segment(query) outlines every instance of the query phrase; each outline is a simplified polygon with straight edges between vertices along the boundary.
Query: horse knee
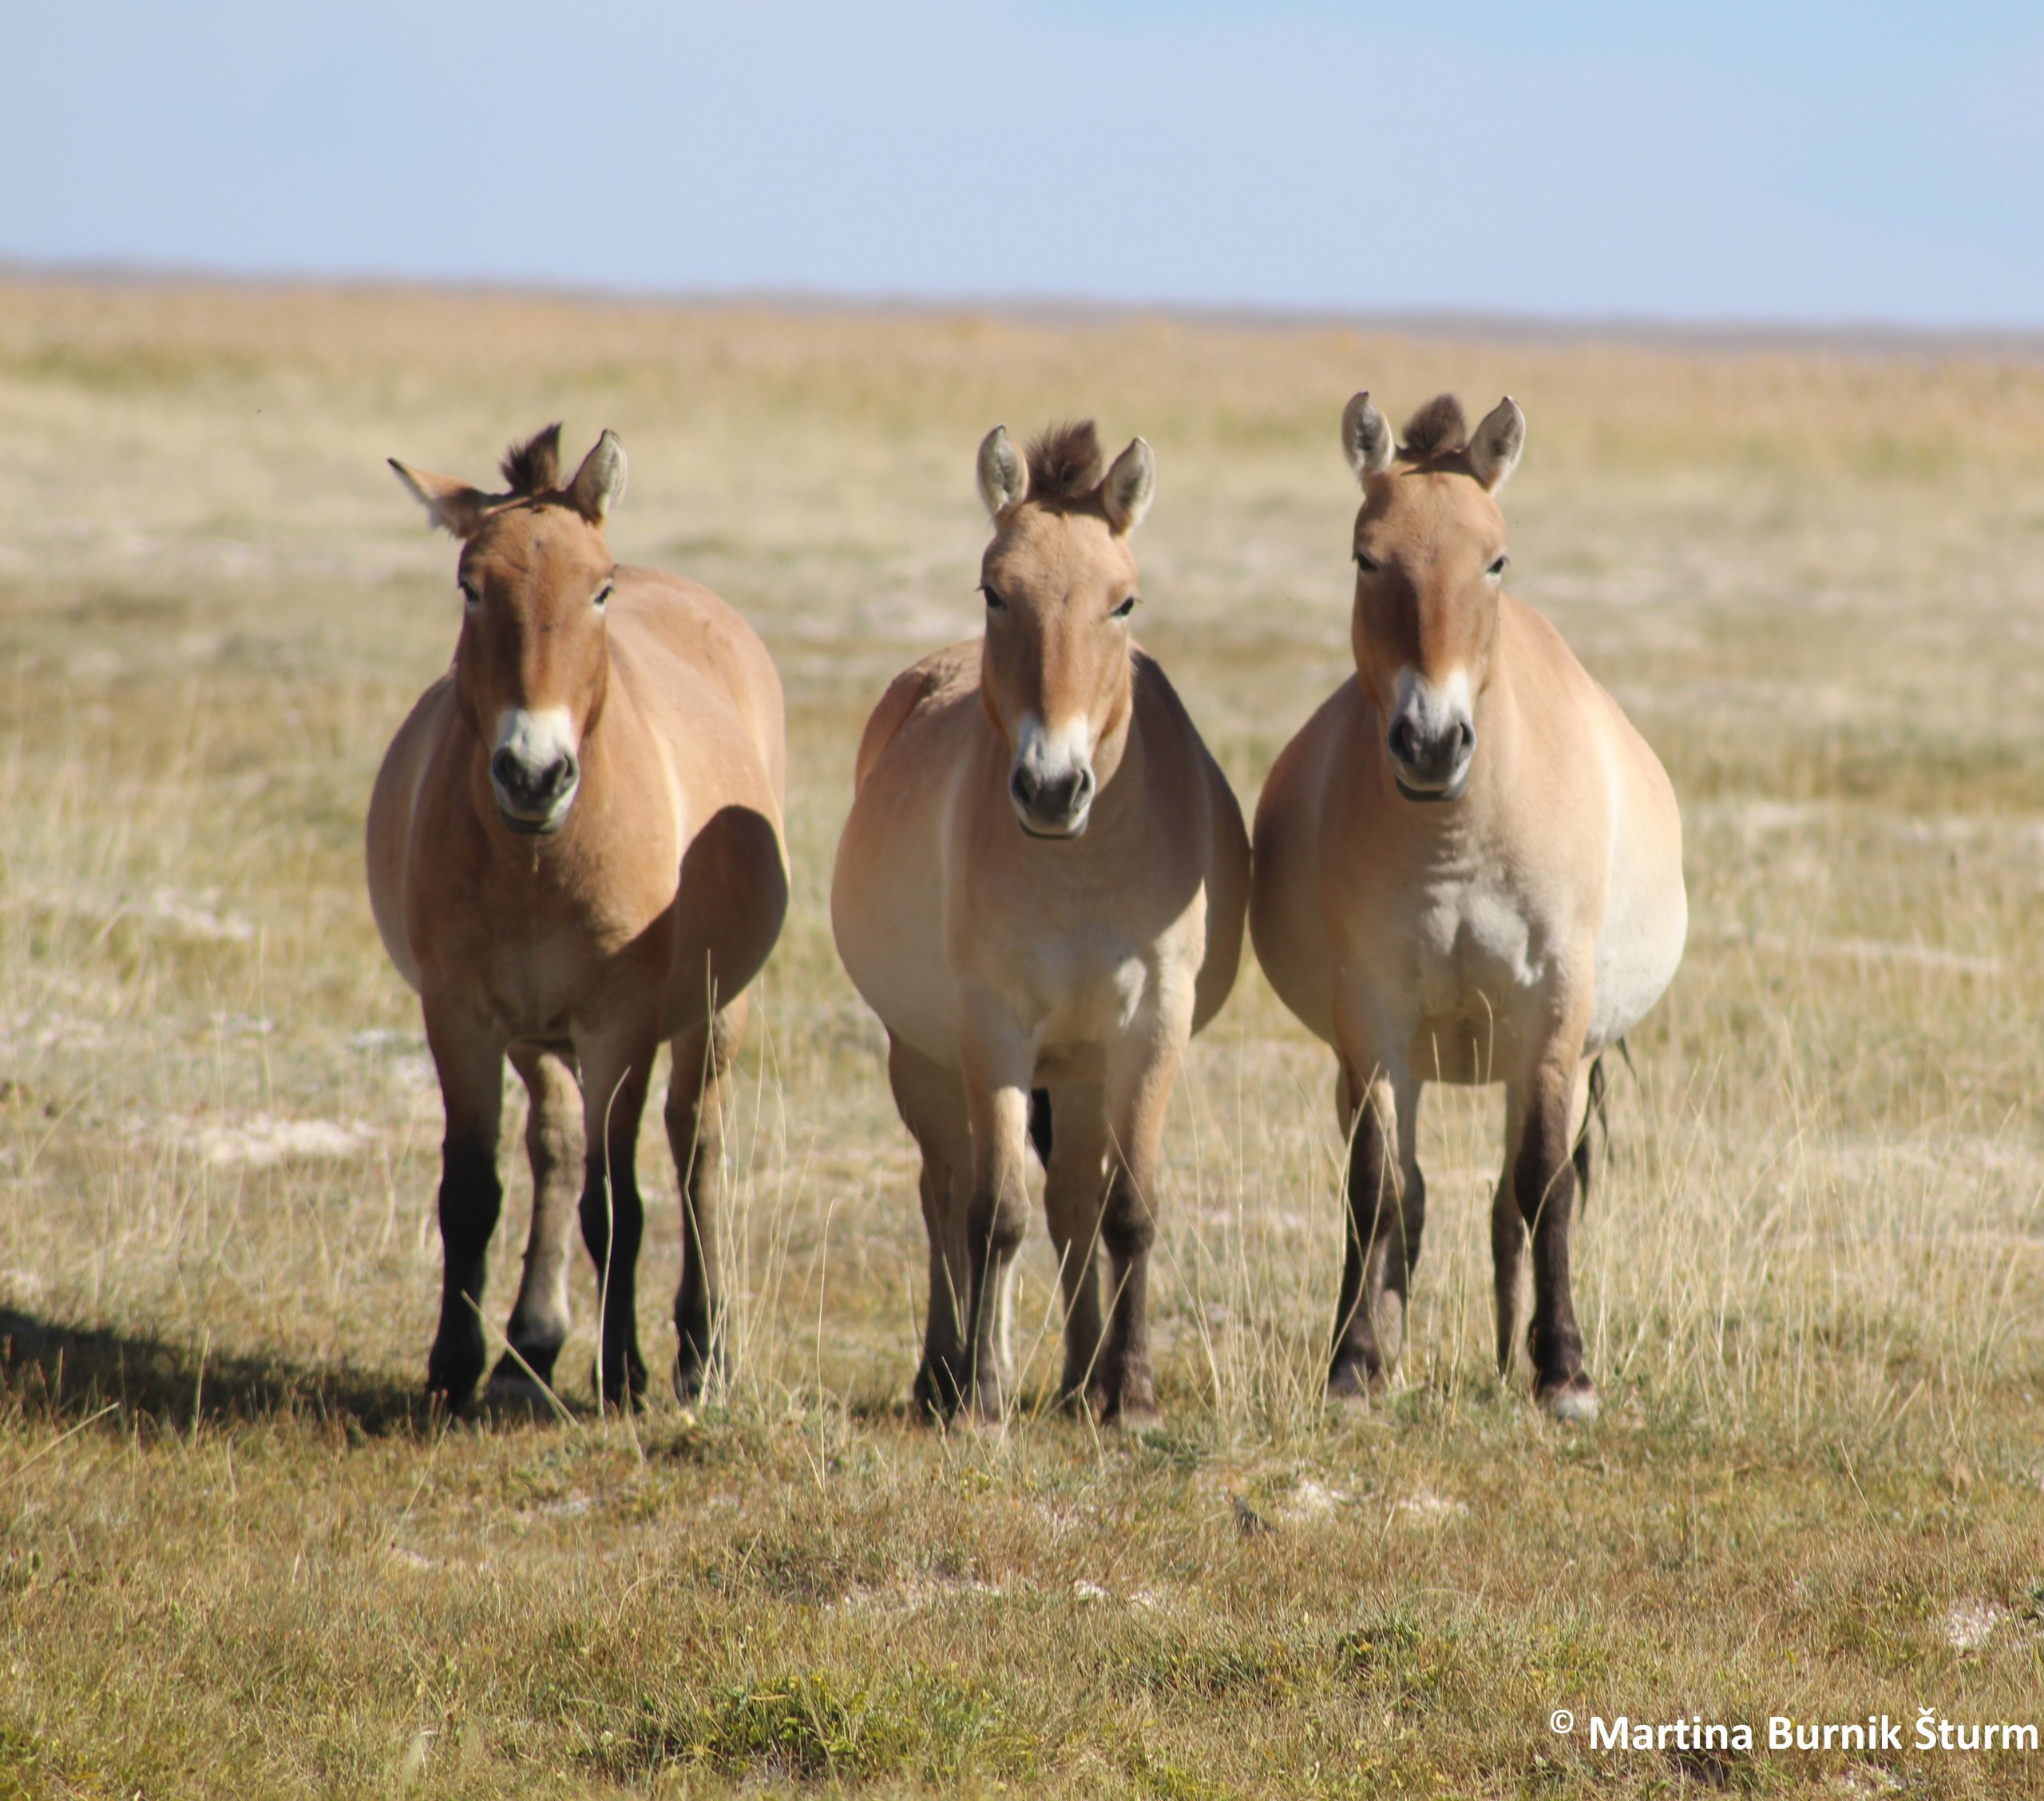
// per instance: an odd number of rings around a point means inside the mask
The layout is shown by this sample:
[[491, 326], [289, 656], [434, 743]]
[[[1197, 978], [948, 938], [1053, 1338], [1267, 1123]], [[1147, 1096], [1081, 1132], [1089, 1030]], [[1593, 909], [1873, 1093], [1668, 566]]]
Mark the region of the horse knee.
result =
[[1125, 1169], [1117, 1170], [1109, 1188], [1101, 1220], [1101, 1238], [1111, 1257], [1121, 1264], [1148, 1255], [1158, 1233], [1155, 1214], [1133, 1176]]
[[975, 1244], [983, 1244], [992, 1257], [1004, 1261], [1019, 1249], [1027, 1233], [1028, 1212], [1024, 1197], [1012, 1192], [996, 1193], [983, 1190], [974, 1193], [968, 1212], [968, 1229]]

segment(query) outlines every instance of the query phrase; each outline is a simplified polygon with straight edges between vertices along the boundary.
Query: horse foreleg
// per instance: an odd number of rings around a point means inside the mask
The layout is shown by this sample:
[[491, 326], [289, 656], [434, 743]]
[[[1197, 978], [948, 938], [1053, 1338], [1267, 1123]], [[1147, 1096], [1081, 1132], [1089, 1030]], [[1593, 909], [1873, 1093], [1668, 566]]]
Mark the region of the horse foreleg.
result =
[[1594, 1386], [1583, 1368], [1581, 1334], [1572, 1308], [1570, 1240], [1578, 1182], [1572, 1154], [1586, 1083], [1587, 1067], [1578, 1057], [1555, 1057], [1539, 1064], [1522, 1083], [1522, 1130], [1510, 1170], [1513, 1193], [1531, 1241], [1534, 1279], [1534, 1309], [1529, 1336], [1537, 1399], [1560, 1419], [1586, 1419], [1594, 1417], [1598, 1404]]
[[1104, 1412], [1108, 1404], [1102, 1342], [1103, 1329], [1099, 1273], [1109, 1132], [1104, 1093], [1098, 1083], [1061, 1083], [1052, 1092], [1047, 1119], [1045, 1205], [1051, 1237], [1058, 1257], [1066, 1316], [1062, 1398], [1068, 1404], [1087, 1401]]
[[580, 1093], [572, 1063], [557, 1048], [521, 1043], [513, 1047], [509, 1055], [527, 1090], [529, 1102], [525, 1142], [533, 1183], [533, 1210], [521, 1282], [508, 1329], [509, 1348], [491, 1374], [488, 1395], [494, 1400], [537, 1402], [542, 1398], [536, 1384], [552, 1385], [555, 1364], [572, 1322], [568, 1288], [570, 1233], [583, 1178], [584, 1153]]
[[1157, 1228], [1162, 1141], [1169, 1103], [1190, 1029], [1191, 1007], [1189, 992], [1176, 1006], [1163, 995], [1146, 1024], [1109, 1062], [1109, 1110], [1112, 1133], [1101, 1235], [1109, 1262], [1108, 1317], [1101, 1360], [1105, 1417], [1133, 1427], [1157, 1417], [1150, 1348], [1147, 1284]]
[[932, 1061], [890, 1033], [888, 1067], [890, 1086], [901, 1118], [916, 1139], [921, 1158], [919, 1190], [929, 1249], [929, 1297], [924, 1350], [915, 1380], [915, 1399], [925, 1411], [941, 1418], [955, 1412], [966, 1395], [972, 1261], [967, 1243], [965, 1211], [972, 1169], [972, 1139], [967, 1102], [959, 1074]]
[[965, 1008], [961, 1039], [964, 1083], [972, 1130], [972, 1181], [965, 1223], [971, 1278], [968, 1320], [968, 1378], [976, 1411], [982, 1420], [999, 1420], [1012, 1381], [1012, 1308], [1015, 1258], [1026, 1233], [1028, 1210], [1025, 1173], [1028, 1118], [1034, 1060], [1034, 1048], [985, 998]]
[[496, 1165], [501, 1126], [503, 1043], [454, 1003], [428, 1002], [425, 1009], [427, 1037], [440, 1079], [446, 1119], [438, 1213], [443, 1248], [443, 1296], [439, 1323], [428, 1361], [428, 1393], [456, 1412], [465, 1408], [483, 1372], [486, 1349], [479, 1308], [484, 1295], [487, 1250], [501, 1212], [502, 1189]]
[[1345, 1201], [1345, 1251], [1328, 1381], [1329, 1393], [1337, 1395], [1365, 1395], [1387, 1375], [1402, 1352], [1406, 1302], [1411, 1272], [1418, 1260], [1424, 1221], [1424, 1185], [1416, 1159], [1416, 1133], [1419, 1084], [1409, 1078], [1395, 1079], [1379, 1064], [1361, 1081], [1344, 1071], [1339, 1098], [1349, 1140]]

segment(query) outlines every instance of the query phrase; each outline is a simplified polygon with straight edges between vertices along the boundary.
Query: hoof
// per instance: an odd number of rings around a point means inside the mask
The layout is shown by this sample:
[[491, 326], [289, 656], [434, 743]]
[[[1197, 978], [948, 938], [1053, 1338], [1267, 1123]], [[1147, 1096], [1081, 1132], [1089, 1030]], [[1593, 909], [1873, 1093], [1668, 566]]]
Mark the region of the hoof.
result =
[[678, 1355], [671, 1371], [671, 1383], [676, 1399], [684, 1407], [696, 1404], [711, 1388], [721, 1385], [728, 1375], [727, 1363], [720, 1350], [705, 1360]]
[[1586, 1424], [1597, 1419], [1600, 1405], [1594, 1384], [1587, 1376], [1579, 1372], [1563, 1382], [1543, 1388], [1537, 1399], [1541, 1407], [1556, 1420], [1568, 1423]]
[[915, 1408], [923, 1418], [940, 1423], [952, 1419], [960, 1409], [962, 1396], [961, 1385], [955, 1372], [946, 1364], [933, 1365], [926, 1363], [919, 1368], [913, 1383], [913, 1395]]
[[623, 1381], [602, 1381], [600, 1372], [592, 1365], [591, 1374], [592, 1386], [597, 1387], [605, 1411], [643, 1412], [647, 1407], [647, 1376], [643, 1364], [635, 1361], [627, 1368]]
[[1129, 1370], [1118, 1385], [1111, 1381], [1102, 1416], [1103, 1423], [1123, 1432], [1137, 1432], [1161, 1424], [1162, 1415], [1155, 1403], [1153, 1379], [1148, 1368]]
[[481, 1399], [481, 1411], [493, 1416], [509, 1419], [557, 1417], [564, 1410], [561, 1403], [545, 1383], [507, 1357], [493, 1370]]
[[469, 1417], [473, 1411], [476, 1390], [477, 1376], [450, 1377], [439, 1372], [430, 1370], [426, 1386], [426, 1398], [430, 1411], [438, 1417], [458, 1419]]
[[1338, 1358], [1331, 1368], [1326, 1383], [1325, 1393], [1329, 1402], [1368, 1403], [1383, 1387], [1384, 1380], [1380, 1372], [1373, 1372], [1360, 1354], [1351, 1354]]

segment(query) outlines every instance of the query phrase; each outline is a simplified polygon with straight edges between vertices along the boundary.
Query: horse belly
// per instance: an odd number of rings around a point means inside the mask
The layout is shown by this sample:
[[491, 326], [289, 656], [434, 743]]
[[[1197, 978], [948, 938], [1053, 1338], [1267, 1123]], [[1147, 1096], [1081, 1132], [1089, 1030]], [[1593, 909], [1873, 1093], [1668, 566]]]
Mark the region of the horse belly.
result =
[[1686, 944], [1687, 916], [1678, 813], [1672, 789], [1650, 751], [1635, 736], [1636, 757], [1615, 768], [1610, 864], [1605, 913], [1598, 930], [1595, 952], [1595, 992], [1586, 1051], [1593, 1055], [1622, 1038], [1656, 1003], [1674, 978]]
[[857, 800], [839, 855], [830, 900], [833, 932], [841, 960], [859, 994], [891, 1034], [944, 1068], [958, 1064], [957, 995], [945, 954], [941, 871], [927, 839], [934, 836], [933, 822], [908, 809], [873, 805], [864, 794]]
[[1681, 960], [1686, 935], [1686, 904], [1679, 868], [1652, 873], [1658, 879], [1614, 883], [1613, 897], [1597, 941], [1595, 994], [1585, 1054], [1594, 1055], [1616, 1042], [1642, 1019], [1666, 990]]

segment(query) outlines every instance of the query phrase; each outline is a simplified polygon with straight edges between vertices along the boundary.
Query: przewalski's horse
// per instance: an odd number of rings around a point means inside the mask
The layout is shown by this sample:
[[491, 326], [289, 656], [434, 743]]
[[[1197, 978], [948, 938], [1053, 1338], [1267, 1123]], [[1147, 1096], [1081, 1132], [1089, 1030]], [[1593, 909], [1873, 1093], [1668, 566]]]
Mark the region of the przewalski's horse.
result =
[[1408, 1274], [1420, 1248], [1424, 1191], [1414, 1150], [1421, 1083], [1506, 1083], [1506, 1161], [1491, 1215], [1499, 1366], [1508, 1368], [1518, 1335], [1520, 1275], [1529, 1229], [1535, 1276], [1530, 1344], [1538, 1397], [1561, 1417], [1588, 1418], [1596, 1409], [1571, 1298], [1569, 1241], [1594, 1061], [1654, 1004], [1678, 965], [1687, 928], [1679, 817], [1673, 790], [1654, 753], [1543, 617], [1503, 592], [1506, 533], [1494, 495], [1519, 461], [1525, 421], [1508, 397], [1470, 435], [1455, 399], [1440, 396], [1408, 423], [1401, 449], [1366, 393], [1356, 395], [1342, 416], [1343, 445], [1365, 496], [1353, 530], [1355, 674], [1325, 702], [1278, 758], [1257, 809], [1252, 931], [1259, 959], [1281, 999], [1337, 1055], [1339, 1114], [1350, 1137], [1348, 1245], [1328, 1384], [1331, 1394], [1364, 1391], [1398, 1355]]
[[608, 431], [563, 487], [555, 426], [506, 457], [503, 495], [392, 465], [435, 521], [464, 542], [458, 571], [465, 613], [453, 667], [424, 694], [386, 752], [369, 809], [366, 853], [372, 906], [388, 954], [420, 995], [447, 1121], [439, 1209], [445, 1261], [442, 1312], [428, 1365], [429, 1390], [460, 1407], [482, 1373], [485, 1254], [501, 1206], [497, 1159], [506, 1053], [531, 1096], [527, 1140], [536, 1193], [524, 1274], [492, 1392], [527, 1392], [526, 1368], [546, 1381], [568, 1328], [568, 1238], [575, 1205], [602, 1288], [600, 1385], [608, 1403], [637, 1397], [645, 1385], [635, 1318], [635, 1269], [644, 1222], [634, 1151], [658, 1044], [673, 1048], [665, 1122], [681, 1177], [683, 1245], [675, 1383], [684, 1397], [697, 1391], [719, 1348], [712, 1198], [719, 1168], [719, 1081], [743, 1029], [746, 988], [776, 942], [788, 894], [781, 834], [785, 753], [781, 687], [768, 653], [738, 615], [707, 590], [669, 574], [613, 563], [601, 527], [625, 483], [624, 453]]
[[[1161, 670], [1131, 639], [1137, 570], [1127, 540], [1155, 493], [1155, 458], [1139, 438], [1106, 471], [1091, 422], [1048, 433], [1020, 457], [999, 427], [980, 445], [977, 479], [996, 531], [982, 560], [984, 635], [929, 655], [894, 680], [868, 722], [858, 755], [855, 800], [838, 849], [832, 898], [835, 940], [854, 981], [888, 1027], [891, 1087], [922, 1154], [921, 1200], [929, 1239], [931, 1296], [917, 1398], [937, 1412], [968, 1403], [983, 1418], [997, 1416], [1013, 1378], [1010, 1322], [1014, 1257], [1026, 1230], [1025, 1138], [1048, 1138], [1046, 1205], [1067, 1306], [1064, 1392], [1127, 1423], [1155, 1415], [1146, 1296], [1165, 1112], [1186, 1042], [1222, 1005], [1238, 968], [1248, 881], [1248, 846], [1238, 803]], [[1104, 1328], [1095, 1253], [1103, 1245], [1111, 1265]]]

